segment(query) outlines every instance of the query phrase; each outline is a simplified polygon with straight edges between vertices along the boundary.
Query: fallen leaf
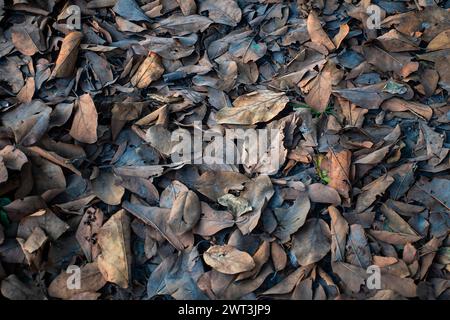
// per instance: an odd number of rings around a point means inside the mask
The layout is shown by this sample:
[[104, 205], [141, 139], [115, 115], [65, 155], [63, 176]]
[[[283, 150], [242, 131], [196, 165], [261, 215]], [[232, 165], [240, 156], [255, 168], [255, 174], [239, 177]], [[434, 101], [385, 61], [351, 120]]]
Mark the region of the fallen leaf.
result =
[[106, 281], [114, 283], [123, 288], [128, 288], [130, 282], [131, 272], [131, 265], [130, 232], [130, 220], [125, 211], [126, 210], [120, 210], [110, 217], [106, 222], [99, 230], [97, 236], [99, 246], [101, 249], [101, 254], [99, 255], [97, 260], [99, 269]]
[[92, 263], [89, 263], [81, 267], [79, 271], [81, 276], [80, 281], [80, 289], [73, 288], [69, 288], [68, 283], [72, 280], [68, 278], [73, 278], [73, 272], [66, 272], [64, 269], [50, 284], [48, 290], [49, 295], [56, 298], [65, 299], [72, 299], [75, 295], [87, 292], [95, 292], [102, 288], [106, 283], [106, 281], [103, 277], [96, 262]]
[[126, 190], [119, 184], [117, 179], [115, 175], [110, 172], [105, 171], [100, 173], [98, 177], [92, 181], [92, 188], [95, 195], [99, 198], [106, 203], [110, 205], [117, 205], [121, 203], [121, 200]]
[[331, 235], [330, 230], [326, 222], [321, 219], [311, 218], [305, 224], [293, 238], [292, 250], [297, 258], [298, 262], [301, 266], [306, 266], [321, 260], [330, 250], [331, 240]]
[[140, 65], [136, 72], [130, 80], [132, 85], [140, 89], [148, 87], [152, 82], [157, 80], [161, 77], [164, 72], [164, 67], [162, 66], [161, 59], [156, 53], [150, 52], [149, 54]]
[[212, 246], [204, 253], [203, 257], [206, 263], [213, 268], [218, 271], [227, 274], [236, 274], [252, 270], [255, 266], [255, 263], [253, 259], [248, 253], [238, 250], [234, 247], [227, 245], [222, 246]]
[[241, 10], [235, 0], [224, 0], [219, 2], [211, 0], [200, 0], [199, 8], [199, 12], [208, 11], [208, 17], [216, 23], [224, 24], [231, 26], [236, 26], [241, 20], [242, 14]]
[[268, 90], [260, 90], [238, 97], [233, 103], [233, 108], [226, 107], [220, 110], [216, 115], [217, 122], [223, 124], [236, 124], [247, 125], [270, 121], [274, 117], [282, 110], [284, 109], [288, 101], [288, 99], [284, 93], [278, 93]]
[[90, 94], [83, 94], [77, 102], [77, 108], [75, 114], [70, 132], [70, 135], [75, 139], [81, 142], [91, 144], [97, 142], [97, 136], [98, 116], [96, 108], [94, 103]]
[[327, 208], [331, 218], [331, 237], [332, 241], [331, 243], [332, 261], [343, 262], [345, 258], [346, 246], [347, 240], [347, 236], [349, 231], [349, 227], [347, 222], [342, 216], [338, 210], [334, 207], [331, 206]]
[[315, 11], [311, 11], [308, 16], [307, 23], [307, 29], [312, 41], [316, 43], [320, 44], [326, 47], [329, 51], [333, 51], [336, 47], [335, 46], [321, 26], [321, 23], [317, 14]]
[[394, 178], [388, 175], [383, 175], [369, 184], [363, 187], [362, 192], [358, 197], [356, 204], [356, 209], [359, 213], [363, 211], [373, 204], [377, 197], [385, 192], [388, 187], [394, 182]]
[[77, 31], [73, 31], [66, 35], [64, 39], [57, 59], [55, 63], [55, 66], [51, 74], [51, 78], [63, 78], [71, 76], [74, 70], [78, 56], [79, 46], [83, 37], [82, 33]]

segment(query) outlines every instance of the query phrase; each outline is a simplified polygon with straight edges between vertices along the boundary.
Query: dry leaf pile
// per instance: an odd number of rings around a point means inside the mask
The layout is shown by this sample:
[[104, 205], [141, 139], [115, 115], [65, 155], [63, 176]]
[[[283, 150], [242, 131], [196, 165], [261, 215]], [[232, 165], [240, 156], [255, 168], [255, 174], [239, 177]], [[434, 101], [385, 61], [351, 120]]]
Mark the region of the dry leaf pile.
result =
[[[450, 210], [450, 143], [448, 132], [450, 125], [450, 1], [164, 0], [20, 0], [0, 0], [0, 296], [10, 299], [385, 299], [450, 299]], [[224, 132], [226, 128], [273, 128], [283, 132], [279, 157], [282, 167], [274, 168], [266, 161], [251, 165], [173, 163], [171, 134], [176, 130]], [[381, 29], [369, 29], [367, 7], [376, 3], [381, 9]], [[381, 288], [367, 288], [368, 268], [375, 266], [381, 271]], [[75, 289], [68, 287], [74, 266], [80, 267], [80, 286]], [[82, 19], [72, 19], [78, 7]]]

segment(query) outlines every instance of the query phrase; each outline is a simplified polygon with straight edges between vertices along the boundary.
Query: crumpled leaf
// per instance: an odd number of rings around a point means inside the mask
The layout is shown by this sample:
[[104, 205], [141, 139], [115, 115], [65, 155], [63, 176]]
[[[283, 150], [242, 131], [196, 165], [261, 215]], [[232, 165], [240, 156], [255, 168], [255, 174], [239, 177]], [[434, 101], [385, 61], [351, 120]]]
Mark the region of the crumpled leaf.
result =
[[238, 217], [252, 210], [252, 208], [249, 203], [249, 201], [243, 198], [239, 198], [231, 194], [225, 194], [217, 199], [218, 203], [226, 207], [232, 212], [235, 217]]

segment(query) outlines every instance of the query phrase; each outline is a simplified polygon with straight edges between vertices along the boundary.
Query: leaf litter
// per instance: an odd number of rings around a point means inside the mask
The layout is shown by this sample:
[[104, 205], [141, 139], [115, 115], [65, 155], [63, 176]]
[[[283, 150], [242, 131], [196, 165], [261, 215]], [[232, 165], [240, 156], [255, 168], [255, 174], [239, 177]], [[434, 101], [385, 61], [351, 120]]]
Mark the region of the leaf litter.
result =
[[[0, 293], [6, 299], [275, 299], [335, 300], [352, 299], [449, 299], [450, 143], [448, 134], [450, 119], [450, 1], [374, 1], [383, 16], [379, 28], [371, 29], [366, 19], [370, 1], [195, 0], [177, 1], [158, 0], [64, 1], [0, 1]], [[270, 165], [270, 146], [258, 163], [222, 164], [172, 161], [172, 134], [178, 130], [191, 134], [212, 130], [222, 136], [227, 129], [265, 129], [281, 130], [281, 150], [276, 156], [280, 167]], [[67, 285], [72, 267], [80, 268], [81, 286], [72, 291]], [[380, 269], [380, 287], [370, 288], [368, 268]], [[212, 140], [192, 152], [195, 160], [214, 144]], [[76, 4], [82, 17], [73, 19], [67, 7]], [[242, 152], [251, 155], [255, 146], [243, 145]]]

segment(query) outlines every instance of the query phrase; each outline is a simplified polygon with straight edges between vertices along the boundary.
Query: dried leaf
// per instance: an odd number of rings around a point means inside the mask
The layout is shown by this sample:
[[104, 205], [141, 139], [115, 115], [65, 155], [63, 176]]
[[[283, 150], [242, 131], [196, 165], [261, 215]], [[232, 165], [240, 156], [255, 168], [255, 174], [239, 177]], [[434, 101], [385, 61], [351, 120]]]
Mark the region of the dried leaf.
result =
[[293, 245], [292, 249], [300, 265], [305, 266], [319, 261], [330, 251], [331, 239], [331, 234], [328, 225], [321, 219], [311, 218], [305, 224], [293, 238]]
[[238, 97], [233, 103], [233, 108], [226, 107], [220, 110], [216, 115], [217, 122], [223, 124], [236, 124], [247, 125], [270, 121], [272, 119], [280, 112], [284, 109], [288, 101], [288, 99], [284, 93], [278, 93], [268, 90], [260, 90]]
[[75, 114], [70, 132], [70, 135], [75, 139], [81, 142], [91, 144], [97, 142], [97, 136], [98, 116], [96, 108], [94, 103], [90, 94], [83, 94], [77, 102], [77, 108]]
[[79, 46], [83, 37], [82, 33], [77, 31], [73, 31], [66, 35], [61, 46], [61, 48], [53, 70], [50, 78], [63, 78], [71, 76], [74, 70], [78, 56], [78, 52]]
[[131, 275], [131, 268], [130, 229], [130, 220], [125, 211], [126, 210], [118, 210], [100, 229], [97, 236], [99, 245], [101, 249], [101, 253], [98, 257], [98, 267], [105, 280], [116, 284], [123, 288], [128, 288]]
[[157, 80], [161, 77], [164, 72], [164, 67], [162, 66], [161, 59], [156, 53], [150, 52], [149, 54], [140, 65], [136, 72], [130, 80], [132, 85], [140, 89], [148, 87], [152, 82]]
[[222, 246], [212, 246], [205, 252], [203, 256], [205, 263], [209, 265], [216, 270], [223, 273], [228, 274], [236, 274], [252, 270], [255, 266], [255, 263], [253, 259], [248, 253], [238, 250], [234, 247], [227, 245]]

